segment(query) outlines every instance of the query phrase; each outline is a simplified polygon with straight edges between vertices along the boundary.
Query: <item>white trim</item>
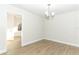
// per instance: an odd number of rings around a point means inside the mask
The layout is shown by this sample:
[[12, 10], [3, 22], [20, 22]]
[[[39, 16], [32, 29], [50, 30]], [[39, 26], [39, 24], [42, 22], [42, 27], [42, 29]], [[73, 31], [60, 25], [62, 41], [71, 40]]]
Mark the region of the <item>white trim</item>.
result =
[[37, 39], [32, 41], [25, 43], [27, 44], [22, 44], [22, 46], [25, 46], [33, 43], [39, 41], [43, 39]]
[[25, 44], [22, 44], [22, 46], [23, 46], [34, 43], [35, 42], [39, 41], [43, 39], [44, 39], [56, 42], [62, 43], [67, 45], [74, 46], [79, 48], [79, 45], [77, 44], [72, 43], [63, 41], [60, 41], [56, 39], [52, 39], [42, 38], [40, 39], [31, 41]]
[[7, 52], [7, 50], [5, 48], [4, 50], [0, 50], [0, 54]]
[[78, 47], [79, 49], [79, 45], [77, 44], [72, 43], [63, 41], [60, 41], [56, 39], [45, 39], [47, 40], [51, 40], [52, 41], [61, 43], [66, 44], [72, 46]]

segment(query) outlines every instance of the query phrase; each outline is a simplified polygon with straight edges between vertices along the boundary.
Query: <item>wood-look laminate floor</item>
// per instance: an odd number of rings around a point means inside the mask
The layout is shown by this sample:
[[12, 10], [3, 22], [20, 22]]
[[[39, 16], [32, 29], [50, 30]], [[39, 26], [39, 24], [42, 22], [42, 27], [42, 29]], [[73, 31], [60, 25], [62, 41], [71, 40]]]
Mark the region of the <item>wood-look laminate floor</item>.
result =
[[21, 41], [20, 43], [21, 38], [19, 37], [15, 37], [15, 40], [14, 41], [10, 41], [6, 42], [9, 44], [7, 44], [8, 52], [7, 52], [2, 55], [74, 55], [79, 54], [79, 48], [77, 47], [71, 46], [64, 44], [62, 44], [60, 43], [47, 40], [44, 39], [39, 41], [23, 47], [21, 47]]

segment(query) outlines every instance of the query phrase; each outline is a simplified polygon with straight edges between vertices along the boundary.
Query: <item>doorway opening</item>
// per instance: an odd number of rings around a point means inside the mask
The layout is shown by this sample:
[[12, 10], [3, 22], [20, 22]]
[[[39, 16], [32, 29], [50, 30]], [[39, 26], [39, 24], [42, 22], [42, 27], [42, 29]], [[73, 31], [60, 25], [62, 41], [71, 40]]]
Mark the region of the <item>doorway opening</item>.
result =
[[20, 15], [15, 14], [7, 13], [7, 49], [9, 52], [14, 51], [19, 48], [21, 47], [21, 39], [22, 25], [22, 16]]

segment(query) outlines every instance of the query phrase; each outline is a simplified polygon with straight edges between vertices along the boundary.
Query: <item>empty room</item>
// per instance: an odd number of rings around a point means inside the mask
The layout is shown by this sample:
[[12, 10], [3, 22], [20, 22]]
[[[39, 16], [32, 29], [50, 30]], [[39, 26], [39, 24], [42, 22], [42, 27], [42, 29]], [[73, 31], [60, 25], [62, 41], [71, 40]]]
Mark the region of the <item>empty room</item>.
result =
[[56, 2], [51, 1], [46, 3], [33, 4], [35, 3], [31, 4], [0, 4], [0, 54], [3, 55], [78, 55], [79, 53], [79, 4], [64, 4], [64, 3], [62, 4], [56, 1]]

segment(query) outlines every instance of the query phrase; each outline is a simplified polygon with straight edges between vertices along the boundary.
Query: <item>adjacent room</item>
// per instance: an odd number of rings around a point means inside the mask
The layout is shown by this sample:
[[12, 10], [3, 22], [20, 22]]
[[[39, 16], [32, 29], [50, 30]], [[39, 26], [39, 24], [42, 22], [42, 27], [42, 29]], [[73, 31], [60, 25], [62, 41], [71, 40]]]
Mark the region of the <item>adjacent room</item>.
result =
[[49, 3], [41, 4], [6, 4], [0, 5], [0, 54], [3, 55], [74, 55], [79, 54], [79, 4], [57, 4], [56, 2], [56, 4], [52, 2], [47, 2]]

